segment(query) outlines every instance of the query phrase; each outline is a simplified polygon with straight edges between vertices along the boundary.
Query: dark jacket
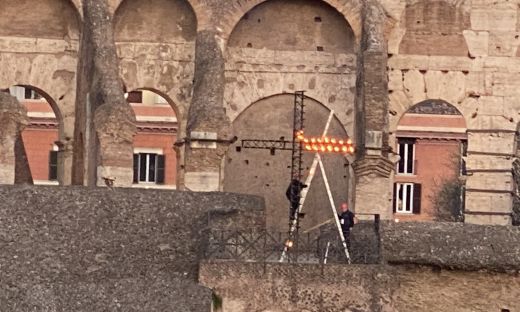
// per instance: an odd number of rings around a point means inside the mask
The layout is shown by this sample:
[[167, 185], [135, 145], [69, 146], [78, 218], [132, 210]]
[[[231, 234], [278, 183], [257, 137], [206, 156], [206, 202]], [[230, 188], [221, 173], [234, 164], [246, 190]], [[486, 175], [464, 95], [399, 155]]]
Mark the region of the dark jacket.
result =
[[288, 200], [292, 203], [296, 202], [297, 203], [299, 202], [300, 198], [301, 190], [306, 187], [306, 185], [296, 179], [293, 179], [288, 187], [286, 191], [286, 196]]
[[342, 229], [343, 232], [349, 232], [351, 227], [355, 226], [354, 225], [354, 222], [355, 214], [349, 210], [346, 211], [340, 214], [338, 214], [338, 216]]

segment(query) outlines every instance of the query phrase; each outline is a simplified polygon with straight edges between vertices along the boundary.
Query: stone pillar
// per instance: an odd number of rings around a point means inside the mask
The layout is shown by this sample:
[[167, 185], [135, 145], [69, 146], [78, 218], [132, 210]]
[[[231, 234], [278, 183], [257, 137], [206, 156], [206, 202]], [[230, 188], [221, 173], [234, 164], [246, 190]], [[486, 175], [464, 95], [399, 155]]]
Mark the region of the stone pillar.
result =
[[[477, 130], [468, 129], [468, 148], [466, 160], [467, 176], [465, 191], [465, 223], [508, 225], [512, 223], [514, 188], [513, 174], [511, 170], [516, 151], [514, 129], [490, 130], [481, 129]], [[507, 126], [506, 122], [501, 126]]]
[[210, 30], [202, 30], [197, 34], [196, 45], [194, 85], [192, 102], [189, 109], [185, 142], [184, 175], [184, 185], [187, 189], [195, 191], [220, 191], [220, 183], [221, 161], [228, 147], [230, 122], [223, 107], [223, 99], [225, 83], [224, 76], [224, 68], [225, 62], [223, 53], [224, 45], [223, 41], [218, 35], [216, 31]]
[[381, 214], [381, 218], [388, 219], [392, 214], [391, 204], [392, 200], [392, 180], [394, 164], [388, 157], [388, 115], [387, 50], [383, 29], [386, 17], [383, 10], [376, 1], [365, 1], [363, 9], [363, 35], [358, 67], [357, 119], [356, 119], [358, 150], [356, 155], [357, 159], [352, 165], [356, 176], [355, 197], [355, 213]]
[[132, 109], [125, 99], [122, 82], [119, 76], [118, 61], [113, 32], [113, 23], [106, 0], [87, 0], [83, 2], [84, 22], [80, 50], [80, 61], [78, 67], [78, 80], [76, 108], [76, 125], [74, 149], [74, 166], [73, 183], [91, 186], [95, 185], [102, 186], [109, 180], [116, 186], [128, 186], [132, 185], [133, 169], [133, 137], [136, 131], [135, 116]]
[[[5, 92], [0, 92], [0, 180], [0, 184], [13, 184], [17, 181], [26, 180], [27, 176], [27, 172], [23, 173], [21, 169], [24, 168], [28, 170], [28, 165], [25, 158], [24, 164], [19, 163], [24, 160], [19, 158], [23, 156], [23, 144], [21, 136], [22, 131], [28, 123], [27, 110], [21, 105], [16, 98]], [[30, 171], [28, 173], [30, 179]]]
[[73, 149], [74, 147], [73, 142], [70, 138], [66, 139], [55, 142], [58, 147], [58, 180], [61, 185], [72, 185], [72, 177], [73, 155]]

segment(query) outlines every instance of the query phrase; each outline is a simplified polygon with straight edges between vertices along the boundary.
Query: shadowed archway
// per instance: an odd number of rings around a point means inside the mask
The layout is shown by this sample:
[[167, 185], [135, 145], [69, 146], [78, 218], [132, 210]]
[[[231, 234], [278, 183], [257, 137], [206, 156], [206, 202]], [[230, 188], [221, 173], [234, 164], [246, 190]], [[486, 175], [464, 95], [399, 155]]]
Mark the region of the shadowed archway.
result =
[[[267, 150], [242, 149], [241, 153], [236, 151], [235, 146], [243, 139], [277, 139], [281, 137], [292, 138], [293, 108], [294, 94], [279, 94], [261, 100], [251, 105], [234, 120], [232, 127], [233, 134], [237, 136], [239, 141], [230, 147], [225, 158], [224, 191], [253, 194], [263, 196], [266, 200], [266, 215], [267, 226], [273, 229], [283, 231], [287, 229], [289, 210], [289, 205], [285, 196], [285, 192], [290, 180], [290, 151], [278, 151], [272, 156]], [[307, 229], [318, 225], [332, 218], [330, 206], [321, 174], [318, 170], [310, 187], [308, 196], [304, 205], [304, 211], [306, 215], [302, 222], [303, 229]], [[349, 164], [343, 155], [333, 154], [323, 156], [325, 168], [335, 201], [339, 203], [347, 200], [349, 185]], [[310, 136], [321, 136], [330, 113], [330, 111], [320, 103], [310, 98], [305, 98], [306, 111], [305, 116], [305, 135]], [[340, 122], [334, 117], [329, 128], [328, 135], [336, 137], [347, 137], [346, 132]], [[311, 166], [314, 153], [305, 153], [302, 167], [306, 168]]]

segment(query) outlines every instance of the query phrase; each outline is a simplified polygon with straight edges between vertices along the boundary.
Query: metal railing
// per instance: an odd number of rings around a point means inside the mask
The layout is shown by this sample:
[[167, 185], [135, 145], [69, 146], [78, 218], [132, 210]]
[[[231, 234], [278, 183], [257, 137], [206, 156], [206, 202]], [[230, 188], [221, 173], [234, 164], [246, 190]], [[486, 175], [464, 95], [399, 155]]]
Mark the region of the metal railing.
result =
[[[327, 224], [309, 233], [301, 233], [290, 240], [287, 232], [278, 232], [262, 230], [245, 230], [213, 229], [208, 232], [208, 241], [205, 252], [205, 259], [242, 261], [245, 262], [280, 262], [281, 256], [285, 246], [290, 242], [288, 257], [282, 262], [297, 263], [348, 263], [337, 231], [332, 224]], [[352, 230], [350, 236], [350, 249], [352, 263], [365, 264], [380, 263], [379, 215], [375, 215], [373, 220], [360, 222]]]

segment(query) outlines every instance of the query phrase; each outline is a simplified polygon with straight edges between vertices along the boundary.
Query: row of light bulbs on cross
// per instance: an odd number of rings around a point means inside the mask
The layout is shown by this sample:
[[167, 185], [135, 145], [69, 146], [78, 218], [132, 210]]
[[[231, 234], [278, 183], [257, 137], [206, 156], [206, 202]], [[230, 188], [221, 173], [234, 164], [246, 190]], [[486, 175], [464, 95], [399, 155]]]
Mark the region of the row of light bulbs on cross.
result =
[[295, 136], [297, 140], [303, 143], [303, 146], [306, 151], [324, 152], [341, 153], [346, 153], [353, 154], [355, 150], [352, 140], [350, 138], [346, 140], [328, 137], [315, 137], [305, 138], [303, 130], [301, 130], [296, 132]]

